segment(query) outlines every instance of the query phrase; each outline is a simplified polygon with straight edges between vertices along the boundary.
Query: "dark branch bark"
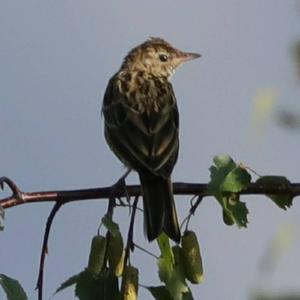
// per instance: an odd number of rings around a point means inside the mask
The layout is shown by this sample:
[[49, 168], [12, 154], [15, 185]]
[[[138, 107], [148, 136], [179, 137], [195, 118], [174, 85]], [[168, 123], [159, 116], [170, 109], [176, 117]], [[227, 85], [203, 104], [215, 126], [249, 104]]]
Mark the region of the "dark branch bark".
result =
[[38, 299], [41, 300], [43, 299], [43, 287], [44, 271], [44, 267], [47, 251], [48, 253], [48, 243], [50, 231], [54, 218], [59, 210], [63, 203], [60, 203], [56, 202], [48, 217], [44, 234], [43, 241], [42, 249], [40, 259], [39, 271], [36, 288], [38, 291]]
[[[0, 204], [4, 209], [28, 203], [43, 202], [61, 202], [65, 203], [83, 200], [104, 199], [108, 199], [111, 197], [112, 187], [108, 187], [84, 189], [59, 191], [43, 191], [26, 193], [28, 192], [22, 192], [10, 179], [9, 183], [13, 184], [13, 190], [10, 185], [8, 186], [12, 189], [13, 195], [4, 199], [0, 200]], [[269, 186], [251, 183], [248, 188], [240, 193], [241, 195], [252, 194], [274, 194], [278, 195], [283, 194], [295, 197], [300, 195], [300, 183], [292, 183], [289, 187], [275, 186]], [[192, 195], [213, 196], [213, 194], [207, 190], [207, 184], [182, 183], [178, 182], [173, 184], [174, 194], [177, 195]], [[114, 197], [138, 196], [141, 196], [141, 190], [139, 185], [129, 185], [125, 188], [128, 195], [123, 190], [114, 191]]]

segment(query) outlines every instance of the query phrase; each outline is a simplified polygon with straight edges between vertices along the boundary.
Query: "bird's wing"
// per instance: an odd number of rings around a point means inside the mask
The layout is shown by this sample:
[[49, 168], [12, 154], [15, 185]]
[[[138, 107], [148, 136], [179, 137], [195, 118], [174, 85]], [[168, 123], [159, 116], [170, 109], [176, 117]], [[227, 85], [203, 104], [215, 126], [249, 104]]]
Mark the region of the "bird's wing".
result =
[[113, 83], [113, 78], [108, 85], [104, 98], [102, 111], [105, 119], [105, 136], [111, 148], [119, 158], [122, 161], [127, 165], [138, 171], [147, 169], [152, 173], [167, 177], [169, 176], [174, 166], [177, 159], [178, 149], [178, 128], [179, 124], [176, 100], [171, 85], [169, 86], [171, 93], [165, 93], [166, 99], [160, 99], [160, 103], [164, 103], [158, 111], [152, 110], [148, 114], [144, 109], [139, 110], [129, 104], [133, 101], [128, 102]]

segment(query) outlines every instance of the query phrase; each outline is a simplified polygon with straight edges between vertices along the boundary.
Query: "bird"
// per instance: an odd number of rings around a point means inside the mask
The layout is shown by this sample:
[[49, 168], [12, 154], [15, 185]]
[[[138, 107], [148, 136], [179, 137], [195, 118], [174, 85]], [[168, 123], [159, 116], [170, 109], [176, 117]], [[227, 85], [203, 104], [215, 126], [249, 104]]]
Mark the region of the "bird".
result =
[[104, 119], [104, 136], [111, 150], [128, 169], [138, 172], [142, 190], [144, 217], [144, 232], [150, 242], [154, 240], [163, 232], [176, 243], [180, 242], [181, 236], [179, 223], [176, 210], [171, 179], [171, 174], [178, 158], [179, 144], [179, 116], [176, 98], [170, 79], [177, 69], [185, 62], [198, 58], [201, 54], [181, 51], [162, 38], [152, 37], [130, 50], [123, 60], [120, 68], [110, 79], [103, 97], [102, 112]]

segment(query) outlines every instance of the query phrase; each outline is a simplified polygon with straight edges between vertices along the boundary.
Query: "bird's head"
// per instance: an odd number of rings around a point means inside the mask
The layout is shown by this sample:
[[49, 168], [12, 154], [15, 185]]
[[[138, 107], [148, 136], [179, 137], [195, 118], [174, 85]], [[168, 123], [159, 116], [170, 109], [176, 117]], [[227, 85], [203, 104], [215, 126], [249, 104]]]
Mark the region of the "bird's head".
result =
[[132, 49], [125, 58], [121, 68], [128, 68], [134, 71], [141, 71], [156, 77], [163, 77], [168, 79], [173, 75], [177, 68], [183, 64], [183, 63], [201, 56], [200, 54], [194, 53], [184, 52], [175, 48], [163, 39], [159, 38], [150, 38], [150, 39], [138, 46]]

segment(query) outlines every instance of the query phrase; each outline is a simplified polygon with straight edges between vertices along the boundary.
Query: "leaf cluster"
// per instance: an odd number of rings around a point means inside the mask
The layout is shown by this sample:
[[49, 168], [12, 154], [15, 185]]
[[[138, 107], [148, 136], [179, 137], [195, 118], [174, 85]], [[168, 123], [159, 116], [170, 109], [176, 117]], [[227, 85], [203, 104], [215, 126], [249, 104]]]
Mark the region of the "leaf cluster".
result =
[[[246, 203], [240, 200], [240, 193], [248, 188], [251, 183], [251, 176], [245, 167], [241, 164], [236, 164], [230, 156], [226, 155], [214, 156], [214, 165], [210, 167], [210, 181], [208, 184], [208, 191], [213, 194], [222, 208], [223, 212], [223, 219], [225, 224], [230, 225], [236, 224], [239, 227], [247, 227], [248, 221], [247, 217], [249, 213]], [[255, 183], [262, 187], [268, 188], [275, 187], [279, 190], [282, 188], [286, 188], [290, 186], [290, 182], [286, 177], [280, 176], [260, 176]], [[266, 196], [276, 204], [279, 208], [286, 209], [292, 205], [293, 197], [289, 195], [279, 194], [281, 195], [274, 195], [266, 194]]]
[[[139, 270], [127, 262], [128, 244], [125, 250], [123, 240], [118, 224], [112, 221], [112, 217], [104, 216], [101, 223], [106, 229], [106, 235], [96, 234], [92, 239], [87, 267], [77, 274], [64, 281], [56, 291], [55, 294], [75, 285], [75, 296], [81, 300], [106, 300], [110, 299], [133, 300], [137, 299], [139, 286]], [[165, 234], [161, 234], [157, 240], [161, 255], [157, 259], [158, 275], [162, 284], [158, 286], [144, 286], [156, 300], [190, 300], [194, 299], [188, 283], [197, 284], [203, 282], [203, 268], [199, 242], [196, 233], [188, 229], [188, 222], [180, 244], [171, 246], [171, 242]], [[228, 225], [236, 225], [240, 228], [247, 228], [249, 211], [245, 202], [241, 201], [241, 194], [253, 184], [264, 190], [281, 190], [285, 192], [290, 189], [291, 185], [288, 179], [282, 176], [259, 176], [255, 182], [251, 182], [251, 176], [248, 169], [241, 164], [237, 164], [232, 158], [226, 155], [218, 155], [213, 158], [214, 163], [210, 168], [210, 180], [207, 186], [209, 195], [213, 195], [222, 208], [224, 222]], [[0, 283], [6, 295], [8, 300], [26, 300], [27, 296], [18, 281], [0, 273]], [[293, 197], [289, 194], [279, 193], [275, 195], [266, 193], [267, 197], [280, 208], [285, 210], [293, 205]], [[0, 230], [3, 230], [4, 210], [0, 207]], [[199, 203], [192, 208], [188, 220], [198, 207]], [[204, 195], [198, 195], [201, 200]], [[132, 245], [134, 244], [131, 238]]]
[[[129, 266], [124, 266], [124, 254], [123, 239], [118, 224], [114, 223], [111, 219], [106, 216], [102, 218], [102, 223], [107, 229], [106, 237], [98, 234], [93, 237], [91, 244], [89, 258], [87, 267], [81, 272], [71, 277], [61, 284], [61, 286], [54, 292], [57, 293], [71, 286], [75, 285], [75, 296], [81, 300], [93, 300], [128, 299], [132, 300], [137, 299], [124, 296], [130, 288], [131, 283], [128, 279], [128, 272]], [[122, 290], [120, 290], [119, 283], [119, 277], [123, 277]]]

